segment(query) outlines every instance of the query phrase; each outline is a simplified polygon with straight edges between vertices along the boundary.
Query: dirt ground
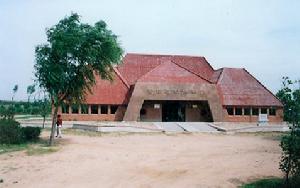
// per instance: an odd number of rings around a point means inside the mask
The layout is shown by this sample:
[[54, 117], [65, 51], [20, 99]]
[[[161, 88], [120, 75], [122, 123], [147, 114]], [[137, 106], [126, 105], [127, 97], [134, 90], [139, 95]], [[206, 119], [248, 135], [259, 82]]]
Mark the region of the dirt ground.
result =
[[142, 187], [146, 188], [155, 187], [236, 187], [247, 181], [270, 176], [281, 176], [278, 166], [281, 151], [279, 145], [279, 141], [269, 136], [249, 134], [228, 135], [220, 134], [206, 134], [179, 134], [173, 135], [153, 134], [107, 135], [96, 137], [73, 135], [65, 135], [62, 141], [61, 149], [54, 153], [35, 156], [29, 156], [24, 152], [7, 153], [0, 155], [0, 176], [4, 181], [0, 187], [40, 187], [44, 188], [73, 187]]

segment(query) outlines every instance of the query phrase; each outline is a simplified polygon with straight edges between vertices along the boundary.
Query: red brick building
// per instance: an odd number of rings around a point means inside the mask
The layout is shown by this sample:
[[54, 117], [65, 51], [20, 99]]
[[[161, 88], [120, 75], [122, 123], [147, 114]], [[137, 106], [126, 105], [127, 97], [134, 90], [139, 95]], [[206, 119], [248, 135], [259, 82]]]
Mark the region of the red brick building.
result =
[[208, 63], [204, 57], [185, 56], [175, 55], [155, 55], [133, 54], [130, 53], [125, 56], [122, 63], [114, 68], [114, 81], [111, 82], [97, 78], [97, 82], [93, 89], [93, 94], [89, 94], [86, 98], [85, 104], [79, 105], [65, 105], [59, 110], [64, 120], [125, 121], [223, 121], [246, 122], [257, 122], [259, 114], [267, 114], [268, 121], [273, 122], [279, 122], [283, 120], [283, 105], [273, 94], [245, 69], [241, 68], [223, 68], [216, 70]]

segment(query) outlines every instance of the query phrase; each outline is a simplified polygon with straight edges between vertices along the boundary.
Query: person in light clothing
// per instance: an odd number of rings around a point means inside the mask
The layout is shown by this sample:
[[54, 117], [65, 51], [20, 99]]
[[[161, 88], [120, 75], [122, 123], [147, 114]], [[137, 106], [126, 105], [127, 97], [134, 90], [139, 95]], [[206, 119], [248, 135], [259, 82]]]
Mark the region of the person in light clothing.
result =
[[56, 137], [62, 138], [62, 131], [61, 133], [62, 125], [62, 119], [60, 113], [57, 117], [56, 125], [57, 127], [57, 133]]

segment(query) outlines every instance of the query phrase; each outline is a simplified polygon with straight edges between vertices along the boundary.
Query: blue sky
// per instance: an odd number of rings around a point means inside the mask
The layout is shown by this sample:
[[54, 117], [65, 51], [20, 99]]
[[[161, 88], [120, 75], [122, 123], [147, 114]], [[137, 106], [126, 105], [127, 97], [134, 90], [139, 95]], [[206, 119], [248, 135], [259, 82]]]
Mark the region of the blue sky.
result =
[[216, 69], [223, 67], [244, 67], [274, 93], [281, 87], [281, 76], [288, 76], [294, 79], [300, 79], [300, 0], [209, 0], [205, 1], [197, 0], [129, 0], [125, 1], [77, 0], [25, 0], [21, 1], [15, 0], [0, 0], [0, 99], [10, 99], [12, 95], [12, 89], [15, 84], [19, 84], [19, 90], [16, 96], [17, 100], [27, 99], [26, 90], [27, 86], [33, 82], [34, 49], [36, 45], [46, 42], [45, 29], [54, 25], [61, 19], [73, 11], [81, 15], [81, 21], [92, 24], [100, 20], [104, 20], [112, 31], [118, 35], [125, 52], [196, 55], [205, 56], [212, 66]]

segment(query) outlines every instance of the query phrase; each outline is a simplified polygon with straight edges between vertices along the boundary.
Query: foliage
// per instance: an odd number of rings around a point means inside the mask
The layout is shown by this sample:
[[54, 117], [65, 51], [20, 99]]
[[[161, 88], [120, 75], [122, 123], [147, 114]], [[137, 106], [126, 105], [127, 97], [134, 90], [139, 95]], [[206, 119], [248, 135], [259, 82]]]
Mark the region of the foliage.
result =
[[103, 21], [99, 21], [93, 26], [80, 23], [79, 15], [72, 12], [71, 16], [65, 18], [59, 21], [60, 22], [46, 31], [47, 37], [47, 43], [37, 46], [35, 50], [36, 62], [34, 67], [35, 69], [35, 75], [40, 87], [45, 89], [49, 94], [51, 101], [55, 108], [52, 120], [52, 129], [50, 139], [50, 145], [53, 141], [58, 106], [62, 104], [63, 101], [66, 101], [78, 103], [84, 100], [85, 94], [92, 91], [91, 90], [96, 81], [95, 75], [99, 75], [104, 79], [112, 79], [111, 73], [114, 64], [120, 62], [123, 52], [117, 40], [117, 36], [107, 29], [107, 24]]
[[24, 141], [23, 137], [23, 133], [21, 129], [20, 125], [17, 121], [10, 119], [1, 119], [0, 122], [0, 144], [20, 144]]
[[34, 141], [38, 140], [41, 133], [41, 128], [39, 127], [33, 127], [27, 126], [29, 127], [22, 127], [22, 131], [24, 136], [24, 139], [27, 141]]
[[12, 119], [0, 119], [0, 144], [21, 144], [30, 141], [36, 141], [39, 137], [41, 132], [41, 128], [37, 127], [21, 127], [19, 122], [16, 121]]
[[35, 85], [33, 84], [34, 85], [30, 85], [27, 87], [28, 101], [29, 103], [30, 100], [31, 95], [35, 92]]
[[45, 98], [43, 99], [37, 100], [32, 102], [16, 101], [1, 101], [0, 99], [0, 117], [3, 116], [1, 117], [7, 116], [8, 110], [8, 108], [11, 108], [11, 106], [14, 106], [14, 108], [9, 110], [14, 110], [14, 113], [18, 115], [29, 115], [27, 114], [36, 115], [40, 115], [43, 117], [42, 113], [43, 114], [46, 114], [46, 116], [50, 114], [51, 110], [51, 105], [49, 99]]
[[285, 181], [287, 186], [291, 185], [290, 184], [290, 177], [298, 179], [300, 176], [300, 88], [292, 90], [294, 89], [290, 88], [300, 81], [293, 82], [287, 77], [283, 77], [283, 88], [277, 93], [277, 97], [280, 98], [284, 105], [284, 113], [285, 119], [289, 124], [291, 129], [290, 134], [286, 135], [282, 137], [280, 145], [282, 149], [282, 154], [280, 164], [280, 168], [285, 174]]
[[[283, 77], [283, 83], [282, 81], [283, 87], [277, 92], [276, 96], [280, 99], [284, 106], [284, 120], [288, 122], [292, 122], [293, 120], [293, 113], [291, 113], [291, 110], [298, 112], [300, 111], [300, 88], [294, 90], [293, 91], [291, 87], [296, 85], [297, 83], [299, 84], [300, 82], [298, 81], [293, 82], [287, 77]], [[299, 120], [299, 115], [298, 117], [298, 122]]]
[[280, 188], [284, 187], [284, 181], [282, 179], [278, 178], [271, 178], [269, 179], [264, 179], [258, 180], [250, 183], [244, 184], [246, 185], [241, 186], [241, 188]]

